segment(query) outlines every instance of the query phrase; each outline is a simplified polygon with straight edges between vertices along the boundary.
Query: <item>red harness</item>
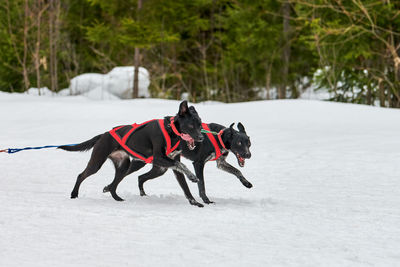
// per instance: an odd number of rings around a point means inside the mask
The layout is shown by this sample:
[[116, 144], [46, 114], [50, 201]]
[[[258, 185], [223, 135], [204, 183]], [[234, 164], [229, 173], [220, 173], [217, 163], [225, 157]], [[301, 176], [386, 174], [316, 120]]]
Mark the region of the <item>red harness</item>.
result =
[[[218, 159], [222, 154], [222, 153], [217, 141], [212, 133], [206, 133], [207, 136], [210, 141], [214, 147], [214, 148], [216, 155], [214, 159], [211, 159], [211, 161], [214, 161]], [[221, 130], [217, 135], [219, 142], [224, 149], [226, 149], [226, 148], [222, 140], [222, 136], [223, 130]], [[202, 123], [202, 128], [207, 131], [211, 131], [210, 130], [207, 123]]]
[[[125, 125], [117, 127], [109, 131], [109, 132], [114, 139], [128, 152], [133, 156], [138, 158], [146, 163], [152, 163], [153, 161], [153, 156], [151, 156], [147, 158], [139, 154], [126, 145], [126, 143], [130, 135], [138, 128], [146, 124], [155, 120], [155, 119], [140, 123], [142, 124], [139, 124]], [[164, 126], [164, 120], [162, 119], [157, 119], [158, 123], [163, 135], [166, 142], [166, 154], [167, 156], [171, 153], [177, 149], [180, 143], [180, 139], [172, 148], [171, 145], [171, 139], [166, 130]], [[128, 126], [132, 127], [125, 135], [121, 136], [115, 131], [119, 130], [123, 127], [128, 127]], [[173, 121], [172, 120], [171, 125], [172, 126], [173, 125]]]

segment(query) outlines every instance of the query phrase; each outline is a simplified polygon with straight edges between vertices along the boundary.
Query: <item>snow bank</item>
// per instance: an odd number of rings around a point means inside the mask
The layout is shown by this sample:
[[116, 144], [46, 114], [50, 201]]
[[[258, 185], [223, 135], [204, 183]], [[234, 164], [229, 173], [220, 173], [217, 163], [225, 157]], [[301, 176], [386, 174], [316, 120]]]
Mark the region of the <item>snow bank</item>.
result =
[[54, 95], [54, 93], [46, 87], [40, 88], [40, 95], [39, 93], [39, 89], [37, 88], [32, 88], [34, 87], [30, 88], [25, 92], [25, 93], [29, 95], [38, 96], [50, 96]]
[[[115, 97], [120, 98], [131, 98], [133, 85], [134, 67], [130, 66], [126, 66], [122, 67], [115, 67], [108, 74], [87, 73], [77, 76], [71, 79], [69, 89], [72, 95], [77, 95], [82, 94], [93, 99], [114, 99]], [[150, 83], [148, 71], [145, 68], [139, 67], [139, 97], [149, 98], [150, 94], [148, 88]]]
[[86, 93], [98, 87], [105, 89], [104, 84], [104, 77], [108, 74], [102, 75], [104, 74], [92, 73], [86, 73], [77, 76], [71, 79], [69, 89], [72, 95], [77, 95]]

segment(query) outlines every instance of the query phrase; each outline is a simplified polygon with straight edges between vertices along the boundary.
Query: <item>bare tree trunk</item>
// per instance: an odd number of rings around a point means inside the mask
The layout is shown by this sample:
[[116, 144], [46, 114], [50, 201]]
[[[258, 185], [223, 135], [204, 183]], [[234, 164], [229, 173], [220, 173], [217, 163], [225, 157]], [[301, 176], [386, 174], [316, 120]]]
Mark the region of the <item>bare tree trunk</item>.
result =
[[50, 55], [49, 56], [50, 64], [49, 68], [50, 76], [51, 87], [51, 91], [54, 92], [58, 91], [58, 81], [57, 58], [57, 54], [59, 27], [59, 20], [60, 4], [59, 0], [54, 0], [49, 2], [49, 51]]
[[283, 41], [282, 60], [283, 64], [282, 69], [282, 80], [279, 92], [279, 98], [281, 99], [285, 99], [286, 97], [286, 89], [288, 81], [289, 62], [290, 60], [290, 45], [289, 38], [290, 26], [289, 22], [290, 18], [290, 5], [289, 0], [285, 0], [282, 7], [283, 19]]
[[34, 58], [34, 62], [36, 74], [36, 85], [38, 89], [39, 97], [41, 94], [41, 86], [40, 65], [40, 53], [41, 33], [41, 25], [42, 5], [42, 0], [37, 0], [36, 5], [36, 10], [37, 14], [36, 21], [37, 30], [36, 35], [36, 43], [33, 58]]
[[53, 67], [54, 77], [54, 90], [57, 91], [58, 91], [58, 60], [57, 55], [58, 49], [58, 44], [60, 33], [60, 16], [61, 4], [60, 0], [57, 0], [55, 1], [56, 5], [55, 19], [55, 23], [54, 46], [53, 50], [54, 56], [54, 58], [53, 63], [54, 63]]
[[390, 25], [390, 32], [391, 30], [390, 37], [390, 42], [389, 40], [390, 46], [390, 50], [393, 58], [394, 76], [393, 100], [392, 107], [398, 107], [400, 102], [399, 96], [400, 82], [400, 58], [398, 52], [397, 52], [399, 47], [396, 43], [395, 38], [393, 34], [392, 27], [392, 25]]
[[166, 72], [165, 60], [164, 59], [165, 55], [164, 51], [165, 51], [163, 39], [164, 37], [164, 15], [162, 18], [161, 29], [161, 33], [160, 52], [160, 57], [159, 55], [160, 65], [161, 83], [160, 88], [162, 93], [165, 94], [166, 80], [167, 75], [166, 74], [167, 70]]
[[[226, 67], [224, 63], [223, 68], [223, 75], [225, 86], [226, 101], [229, 103], [230, 101], [231, 103], [231, 92], [228, 80]], [[222, 57], [221, 60], [223, 61]]]
[[49, 23], [48, 21], [49, 27], [49, 63], [50, 85], [50, 89], [53, 93], [55, 90], [54, 69], [54, 23], [55, 11], [54, 7], [55, 1], [50, 1], [49, 10], [49, 16], [48, 14]]
[[207, 53], [208, 49], [212, 44], [214, 40], [213, 30], [214, 28], [214, 21], [215, 23], [214, 16], [214, 11], [216, 0], [212, 0], [212, 5], [210, 17], [211, 33], [210, 41], [206, 44], [206, 39], [205, 32], [202, 33], [202, 45], [200, 45], [200, 49], [202, 56], [203, 69], [204, 81], [206, 89], [206, 99], [208, 100], [211, 98], [210, 85], [207, 68]]
[[379, 79], [378, 83], [379, 93], [379, 99], [380, 105], [381, 107], [385, 107], [385, 92], [383, 83], [382, 79]]
[[208, 79], [207, 68], [207, 50], [205, 46], [202, 47], [205, 49], [201, 49], [203, 68], [204, 81], [206, 89], [206, 99], [209, 100], [210, 98], [210, 91]]
[[[47, 4], [43, 5], [43, 0], [36, 0], [36, 3], [35, 8], [33, 13], [36, 18], [36, 40], [33, 53], [32, 52], [32, 57], [33, 57], [36, 74], [36, 85], [38, 89], [39, 95], [41, 95], [41, 78], [40, 67], [42, 63], [41, 60], [40, 56], [41, 40], [41, 20], [44, 13], [47, 9], [49, 5], [50, 4]], [[44, 66], [46, 69], [46, 65], [44, 60]]]
[[400, 83], [400, 59], [397, 55], [394, 59], [394, 75], [395, 79], [394, 84], [394, 89], [393, 87], [394, 92], [393, 94], [394, 98], [393, 100], [392, 107], [398, 107], [400, 102], [400, 100], [398, 96], [399, 95]]
[[387, 95], [388, 107], [392, 107], [392, 97], [391, 88], [388, 88], [387, 93]]
[[269, 64], [267, 64], [266, 73], [266, 92], [267, 94], [266, 99], [269, 100], [270, 100], [270, 90], [271, 74], [272, 62]]
[[133, 93], [132, 97], [134, 98], [138, 98], [139, 84], [139, 69], [140, 53], [139, 48], [135, 48], [134, 63], [134, 78], [133, 89]]
[[29, 24], [28, 26], [29, 7], [28, 0], [25, 0], [24, 7], [24, 26], [23, 45], [24, 49], [22, 63], [23, 72], [23, 76], [25, 88], [25, 90], [28, 90], [30, 86], [30, 82], [29, 80], [26, 62], [27, 62], [28, 49], [28, 45], [27, 40], [28, 36]]
[[30, 83], [28, 75], [27, 64], [26, 66], [27, 56], [28, 52], [27, 37], [29, 30], [28, 15], [29, 17], [29, 7], [28, 0], [25, 0], [24, 5], [23, 15], [20, 15], [24, 18], [23, 41], [23, 53], [22, 58], [17, 48], [16, 40], [12, 37], [14, 36], [12, 27], [10, 5], [9, 0], [5, 0], [5, 7], [7, 12], [7, 16], [8, 32], [11, 38], [10, 38], [12, 46], [19, 64], [21, 65], [22, 69], [23, 82], [25, 91], [30, 88]]
[[367, 90], [367, 94], [366, 96], [367, 100], [367, 105], [372, 105], [372, 90], [370, 85], [368, 85]]
[[239, 76], [239, 70], [235, 69], [233, 69], [233, 73], [232, 73], [234, 81], [235, 81], [234, 92], [233, 96], [233, 100], [234, 102], [243, 100], [242, 99], [242, 87]]
[[[134, 62], [134, 78], [133, 89], [133, 93], [132, 97], [134, 98], [138, 98], [139, 84], [139, 74], [140, 56], [140, 50], [137, 46], [135, 49]], [[137, 17], [139, 17], [139, 13], [142, 6], [142, 0], [138, 0], [137, 7]]]
[[[175, 78], [176, 77], [178, 76], [177, 67], [177, 57], [176, 44], [172, 44], [172, 52], [173, 56], [172, 61], [172, 70], [174, 74]], [[180, 100], [181, 96], [181, 83], [179, 83], [177, 84], [176, 95], [176, 99], [179, 100]]]
[[212, 2], [211, 14], [210, 15], [211, 35], [210, 39], [207, 44], [207, 42], [205, 32], [202, 32], [201, 38], [202, 37], [201, 43], [198, 44], [199, 50], [202, 56], [202, 66], [204, 79], [204, 83], [206, 90], [206, 99], [209, 100], [211, 95], [210, 88], [210, 84], [207, 69], [207, 52], [211, 45], [213, 44], [215, 37], [213, 33], [215, 20], [214, 17], [214, 10], [216, 1], [214, 0]]

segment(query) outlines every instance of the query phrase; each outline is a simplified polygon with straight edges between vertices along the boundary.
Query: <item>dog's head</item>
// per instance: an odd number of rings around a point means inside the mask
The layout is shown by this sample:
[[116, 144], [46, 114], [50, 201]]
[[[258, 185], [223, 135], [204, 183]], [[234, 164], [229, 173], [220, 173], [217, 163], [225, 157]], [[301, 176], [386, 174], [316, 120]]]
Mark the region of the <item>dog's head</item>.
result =
[[243, 126], [239, 121], [238, 126], [239, 131], [234, 130], [233, 127], [234, 123], [231, 124], [229, 129], [230, 135], [230, 149], [235, 155], [238, 161], [238, 163], [240, 167], [244, 167], [245, 163], [245, 159], [247, 159], [251, 158], [251, 154], [250, 149], [251, 144], [249, 136], [246, 133], [244, 126]]
[[195, 142], [202, 142], [204, 138], [201, 132], [202, 127], [201, 126], [201, 120], [197, 112], [193, 106], [189, 107], [187, 101], [184, 101], [180, 104], [178, 113], [175, 120], [179, 123], [180, 130], [182, 134], [181, 137], [185, 140], [187, 144], [189, 149], [192, 150], [195, 148]]

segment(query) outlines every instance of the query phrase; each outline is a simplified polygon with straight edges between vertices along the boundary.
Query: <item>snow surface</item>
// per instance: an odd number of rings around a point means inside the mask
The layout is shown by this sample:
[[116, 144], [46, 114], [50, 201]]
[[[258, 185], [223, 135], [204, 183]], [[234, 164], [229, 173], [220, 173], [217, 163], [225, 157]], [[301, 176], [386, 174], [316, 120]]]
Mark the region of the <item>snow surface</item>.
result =
[[[130, 98], [133, 86], [134, 67], [130, 66], [114, 67], [108, 74], [88, 73], [82, 74], [71, 79], [69, 88], [67, 90], [73, 95], [78, 95], [82, 94], [92, 99], [111, 100], [119, 98]], [[148, 89], [150, 83], [148, 70], [140, 66], [139, 71], [139, 89], [138, 93], [139, 97], [143, 97], [147, 98], [151, 96]]]
[[[301, 100], [266, 101], [232, 104], [195, 104], [204, 122], [216, 122], [226, 125], [241, 120], [252, 140], [252, 157], [241, 170], [254, 187], [248, 190], [233, 176], [218, 170], [212, 161], [205, 168], [207, 195], [217, 204], [199, 208], [189, 205], [170, 171], [161, 178], [147, 182], [145, 186], [149, 197], [140, 197], [137, 187], [137, 175], [146, 172], [150, 166], [129, 176], [120, 184], [119, 194], [127, 200], [121, 203], [113, 200], [109, 194], [103, 194], [101, 189], [113, 179], [113, 166], [108, 161], [98, 173], [90, 177], [82, 184], [79, 199], [70, 200], [69, 196], [78, 174], [83, 170], [90, 156], [90, 152], [74, 153], [53, 149], [21, 152], [9, 155], [0, 152], [0, 266], [400, 266], [400, 137], [400, 111], [355, 105]], [[82, 97], [55, 98], [5, 94], [0, 95], [0, 115], [2, 126], [0, 133], [0, 148], [73, 143], [84, 141], [117, 125], [143, 121], [177, 113], [179, 102], [154, 99], [115, 101], [90, 101]], [[188, 182], [193, 194], [199, 200], [196, 184]], [[228, 159], [233, 165], [238, 166], [232, 154]]]
[[40, 88], [40, 95], [39, 93], [39, 89], [37, 88], [31, 87], [33, 88], [29, 88], [25, 93], [26, 94], [37, 96], [50, 96], [55, 95], [51, 90], [46, 87], [44, 87]]

